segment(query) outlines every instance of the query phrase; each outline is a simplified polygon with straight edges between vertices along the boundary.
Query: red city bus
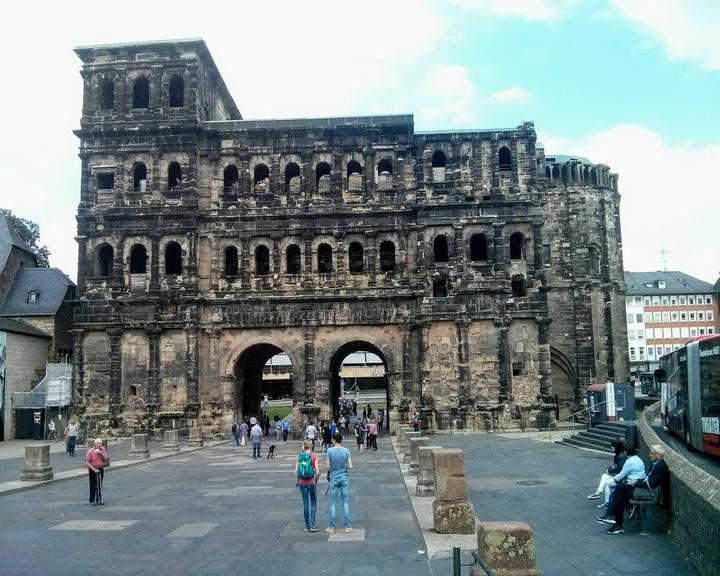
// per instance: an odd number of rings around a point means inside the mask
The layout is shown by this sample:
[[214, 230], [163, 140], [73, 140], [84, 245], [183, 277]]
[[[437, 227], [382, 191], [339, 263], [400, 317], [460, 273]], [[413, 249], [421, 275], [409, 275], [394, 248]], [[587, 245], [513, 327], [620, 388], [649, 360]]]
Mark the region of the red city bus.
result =
[[660, 359], [661, 371], [661, 413], [663, 424], [673, 433], [683, 438], [689, 449], [695, 449], [720, 456], [720, 335], [707, 335], [688, 342], [684, 347], [665, 355]]

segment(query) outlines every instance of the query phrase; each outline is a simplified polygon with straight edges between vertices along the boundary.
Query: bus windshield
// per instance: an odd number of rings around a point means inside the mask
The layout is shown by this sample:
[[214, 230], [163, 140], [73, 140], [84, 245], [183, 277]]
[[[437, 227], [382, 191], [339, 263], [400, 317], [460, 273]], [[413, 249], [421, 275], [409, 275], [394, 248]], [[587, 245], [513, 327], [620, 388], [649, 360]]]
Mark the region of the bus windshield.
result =
[[699, 372], [702, 402], [701, 405], [701, 413], [703, 417], [716, 416], [720, 416], [720, 339], [715, 339], [699, 342], [700, 367]]

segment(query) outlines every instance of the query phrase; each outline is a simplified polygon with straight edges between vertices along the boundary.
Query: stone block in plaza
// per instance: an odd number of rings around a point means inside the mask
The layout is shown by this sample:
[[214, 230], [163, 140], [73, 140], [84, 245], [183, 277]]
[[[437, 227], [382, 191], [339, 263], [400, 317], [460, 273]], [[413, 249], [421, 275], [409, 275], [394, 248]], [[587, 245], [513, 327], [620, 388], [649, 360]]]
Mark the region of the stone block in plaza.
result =
[[200, 427], [189, 427], [188, 447], [199, 447], [203, 446], [202, 432]]
[[130, 450], [128, 456], [129, 459], [146, 459], [150, 457], [150, 452], [148, 446], [148, 434], [133, 434], [132, 437]]
[[50, 446], [46, 444], [34, 446], [25, 446], [25, 458], [24, 465], [21, 472], [21, 480], [26, 481], [43, 481], [52, 479], [54, 474], [50, 465]]
[[433, 463], [435, 491], [436, 500], [441, 503], [457, 503], [467, 501], [467, 490], [463, 451], [459, 449], [445, 449], [433, 451], [434, 465]]
[[403, 462], [408, 463], [410, 462], [411, 453], [410, 450], [410, 442], [411, 438], [420, 438], [420, 432], [409, 431], [404, 433], [403, 442], [401, 449], [403, 453]]
[[420, 446], [418, 449], [418, 457], [419, 467], [416, 488], [416, 496], [435, 496], [434, 479], [434, 465], [433, 450], [442, 450], [441, 446]]
[[404, 434], [407, 432], [413, 431], [412, 427], [407, 425], [402, 425], [397, 427], [397, 443], [400, 448], [402, 447], [404, 439]]
[[165, 430], [164, 433], [164, 442], [162, 446], [162, 452], [180, 452], [179, 436], [177, 430]]
[[419, 471], [419, 453], [418, 451], [421, 446], [429, 446], [430, 442], [430, 438], [426, 437], [414, 437], [410, 439], [410, 460], [409, 473], [413, 475], [417, 475]]
[[468, 502], [442, 503], [436, 500], [433, 504], [433, 519], [436, 532], [440, 534], [471, 534], [475, 532], [476, 528], [476, 523], [473, 505]]
[[412, 430], [412, 426], [405, 424], [400, 424], [395, 427], [394, 433], [399, 440], [401, 430], [406, 429], [408, 429]]
[[[477, 526], [478, 546], [478, 551], [495, 576], [542, 576], [542, 572], [536, 568], [536, 549], [532, 529], [526, 523], [520, 522], [502, 521], [504, 522], [479, 522]], [[474, 566], [470, 572], [470, 576], [484, 576], [485, 572], [478, 566]]]

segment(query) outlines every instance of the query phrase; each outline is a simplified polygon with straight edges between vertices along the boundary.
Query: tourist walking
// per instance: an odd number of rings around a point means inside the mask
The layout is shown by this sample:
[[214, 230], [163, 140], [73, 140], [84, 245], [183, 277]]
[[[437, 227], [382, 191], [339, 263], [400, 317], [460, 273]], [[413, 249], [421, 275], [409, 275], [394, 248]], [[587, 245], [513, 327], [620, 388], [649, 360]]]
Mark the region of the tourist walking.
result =
[[48, 424], [48, 428], [47, 441], [49, 442], [51, 438], [53, 438], [57, 443], [58, 439], [56, 431], [56, 426], [54, 420], [51, 419]]
[[239, 435], [240, 433], [239, 426], [237, 422], [238, 421], [234, 421], [231, 427], [232, 441], [232, 445], [239, 446]]
[[240, 430], [241, 446], [246, 446], [249, 432], [249, 428], [247, 423], [244, 419], [240, 425]]
[[311, 440], [312, 444], [312, 450], [315, 451], [315, 440], [317, 436], [317, 429], [312, 421], [307, 427], [305, 435], [307, 439]]
[[316, 488], [320, 473], [319, 468], [318, 455], [312, 449], [312, 442], [308, 439], [304, 439], [302, 450], [298, 456], [298, 462], [295, 470], [296, 484], [299, 487], [303, 503], [303, 510], [305, 526], [304, 530], [308, 532], [318, 532], [319, 530], [316, 526], [317, 499]]
[[349, 488], [349, 472], [352, 468], [351, 452], [341, 445], [343, 438], [342, 433], [338, 432], [333, 436], [333, 445], [326, 454], [326, 460], [328, 464], [329, 497], [328, 522], [326, 532], [332, 534], [335, 530], [336, 504], [338, 493], [340, 494], [343, 510], [344, 531], [348, 533], [353, 531], [350, 521]]
[[289, 427], [289, 422], [287, 418], [282, 419], [282, 429], [283, 441], [286, 442], [288, 437]]
[[372, 450], [377, 451], [377, 426], [374, 419], [371, 419], [368, 428], [368, 449]]
[[253, 445], [253, 458], [256, 460], [260, 458], [261, 446], [263, 431], [257, 420], [253, 417], [251, 420], [252, 427], [250, 431], [250, 434]]
[[361, 454], [363, 451], [363, 447], [365, 440], [365, 434], [361, 423], [358, 419], [355, 424], [354, 431], [358, 448], [358, 450]]
[[108, 461], [108, 457], [106, 449], [101, 438], [96, 438], [92, 447], [87, 450], [86, 457], [86, 466], [88, 469], [90, 496], [89, 501], [91, 505], [103, 505], [102, 490], [102, 483], [104, 476], [104, 468]]
[[70, 456], [74, 457], [75, 453], [76, 442], [78, 430], [78, 425], [74, 419], [75, 418], [71, 418], [68, 423], [67, 432], [66, 453]]

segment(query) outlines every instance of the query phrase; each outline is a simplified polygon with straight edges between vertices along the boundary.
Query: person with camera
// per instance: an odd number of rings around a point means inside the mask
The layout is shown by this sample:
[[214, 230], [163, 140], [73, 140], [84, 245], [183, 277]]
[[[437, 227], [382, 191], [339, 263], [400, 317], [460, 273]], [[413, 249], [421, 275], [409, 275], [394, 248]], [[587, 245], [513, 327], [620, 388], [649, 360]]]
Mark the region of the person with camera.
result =
[[94, 441], [93, 447], [89, 448], [86, 454], [86, 466], [88, 469], [89, 477], [90, 497], [89, 501], [92, 506], [103, 505], [102, 492], [102, 482], [104, 475], [104, 468], [108, 461], [108, 457], [106, 449], [103, 445], [103, 440], [97, 437]]

